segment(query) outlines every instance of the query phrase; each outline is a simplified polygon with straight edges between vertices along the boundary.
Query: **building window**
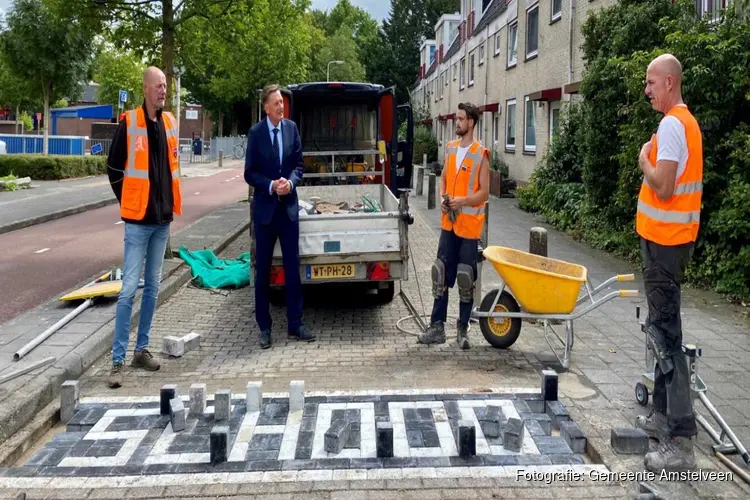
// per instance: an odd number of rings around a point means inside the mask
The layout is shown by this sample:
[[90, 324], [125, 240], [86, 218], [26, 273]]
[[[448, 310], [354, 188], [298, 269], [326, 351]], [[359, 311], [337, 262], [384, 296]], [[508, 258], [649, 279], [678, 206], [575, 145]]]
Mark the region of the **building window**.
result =
[[526, 39], [526, 59], [530, 59], [538, 54], [538, 38], [539, 34], [538, 25], [539, 9], [538, 5], [527, 12]]
[[517, 43], [518, 27], [517, 23], [515, 23], [509, 27], [508, 32], [508, 48], [507, 63], [508, 67], [516, 65], [517, 61]]
[[479, 64], [480, 66], [484, 64], [485, 54], [485, 45], [486, 44], [482, 43], [479, 48]]
[[551, 0], [551, 21], [555, 21], [561, 19], [562, 15], [562, 0]]
[[457, 80], [458, 76], [458, 62], [455, 62], [453, 66], [453, 79], [454, 81]]
[[449, 84], [450, 76], [450, 68], [444, 72], [444, 86], [446, 86], [446, 88]]
[[465, 56], [463, 59], [462, 57], [460, 64], [461, 64], [460, 71], [460, 89], [464, 89], [465, 87], [465, 72], [466, 61]]
[[554, 135], [557, 131], [559, 126], [561, 103], [560, 101], [556, 101], [551, 103], [550, 110], [549, 121], [550, 139], [550, 143]]
[[497, 113], [493, 113], [493, 146], [494, 148], [497, 144], [499, 140], [499, 114]]
[[443, 72], [440, 77], [439, 86], [440, 84], [440, 99], [442, 100], [444, 96], [444, 83], [446, 78], [445, 77], [445, 73]]
[[475, 54], [472, 52], [469, 57], [470, 57], [469, 68], [469, 86], [473, 86], [474, 84], [474, 74], [475, 58]]
[[528, 95], [525, 99], [524, 135], [524, 152], [536, 152], [536, 132], [534, 102], [529, 100]]
[[516, 100], [512, 99], [507, 101], [506, 106], [506, 135], [505, 146], [506, 150], [513, 151], [515, 150], [516, 134], [515, 120]]
[[499, 31], [495, 34], [494, 39], [494, 53], [493, 57], [494, 57], [498, 56], [500, 52], [501, 42], [501, 32]]

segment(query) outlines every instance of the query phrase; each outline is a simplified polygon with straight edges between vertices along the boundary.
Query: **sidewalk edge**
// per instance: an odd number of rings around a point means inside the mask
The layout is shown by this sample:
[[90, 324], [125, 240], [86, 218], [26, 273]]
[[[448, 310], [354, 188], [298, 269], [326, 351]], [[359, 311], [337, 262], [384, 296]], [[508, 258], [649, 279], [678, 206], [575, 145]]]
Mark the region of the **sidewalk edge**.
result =
[[111, 205], [117, 203], [117, 198], [113, 198], [87, 203], [61, 210], [45, 214], [16, 221], [0, 226], [0, 234], [6, 233], [55, 220]]
[[[23, 428], [28, 424], [48, 405], [53, 405], [54, 413], [50, 418], [36, 420], [36, 425], [51, 428], [59, 422], [59, 401], [54, 400], [59, 396], [61, 384], [67, 380], [76, 380], [110, 349], [114, 328], [115, 318], [108, 321], [74, 349], [32, 380], [23, 394], [18, 395], [22, 400], [12, 408], [3, 408], [0, 412], [0, 436], [6, 436], [0, 444], [0, 467], [9, 467], [28, 449], [27, 439], [15, 439], [22, 432], [28, 434], [29, 438], [39, 434], [35, 429]], [[183, 285], [191, 279], [191, 269], [177, 256], [173, 261], [179, 262], [172, 273], [163, 281], [157, 304], [157, 308], [164, 304]], [[223, 236], [213, 247], [214, 253], [220, 253], [250, 227], [249, 217]], [[140, 299], [133, 303], [132, 324], [137, 324], [140, 312]]]

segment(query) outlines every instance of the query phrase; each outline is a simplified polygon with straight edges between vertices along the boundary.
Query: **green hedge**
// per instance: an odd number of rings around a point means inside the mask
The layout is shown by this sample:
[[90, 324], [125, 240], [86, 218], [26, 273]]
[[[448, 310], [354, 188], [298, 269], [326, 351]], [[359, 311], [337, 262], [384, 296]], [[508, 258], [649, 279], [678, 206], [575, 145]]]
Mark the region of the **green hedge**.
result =
[[423, 156], [426, 152], [428, 162], [433, 162], [438, 160], [438, 144], [436, 139], [427, 127], [420, 125], [415, 127], [414, 135], [413, 158], [413, 163], [422, 165]]
[[521, 208], [542, 214], [558, 227], [596, 247], [636, 261], [640, 259], [635, 223], [636, 205], [642, 178], [637, 162], [639, 150], [655, 131], [662, 116], [653, 110], [644, 95], [645, 73], [648, 63], [660, 53], [673, 53], [683, 64], [683, 97], [702, 128], [704, 153], [704, 189], [699, 238], [687, 276], [690, 282], [725, 294], [734, 299], [750, 299], [750, 73], [750, 25], [744, 16], [729, 9], [720, 21], [712, 25], [696, 16], [693, 2], [688, 0], [621, 0], [616, 4], [592, 14], [583, 27], [586, 67], [581, 87], [582, 102], [568, 108], [563, 117], [561, 129], [527, 186], [517, 192]]
[[54, 180], [106, 174], [106, 156], [41, 155], [37, 154], [8, 154], [0, 156], [0, 177], [13, 174], [19, 177], [30, 177], [34, 180]]

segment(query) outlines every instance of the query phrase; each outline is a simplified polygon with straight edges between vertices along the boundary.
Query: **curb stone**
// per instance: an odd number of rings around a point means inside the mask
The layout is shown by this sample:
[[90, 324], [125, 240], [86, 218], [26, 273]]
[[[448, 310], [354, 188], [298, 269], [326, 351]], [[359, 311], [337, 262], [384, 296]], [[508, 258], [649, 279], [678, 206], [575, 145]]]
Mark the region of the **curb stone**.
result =
[[117, 198], [113, 198], [101, 200], [94, 202], [87, 203], [37, 216], [19, 220], [0, 226], [0, 234], [6, 233], [32, 226], [74, 215], [88, 211], [93, 210], [117, 203]]
[[[51, 405], [55, 408], [52, 425], [47, 421], [40, 421], [39, 425], [49, 428], [60, 420], [59, 401], [54, 401], [60, 394], [61, 384], [67, 380], [78, 380], [97, 360], [111, 349], [111, 340], [114, 333], [115, 316], [110, 319], [80, 344], [30, 381], [23, 392], [18, 394], [17, 403], [14, 408], [0, 408], [0, 448], [0, 465], [4, 466], [10, 457], [20, 457], [17, 449], [3, 450], [8, 442], [17, 442], [17, 447], [25, 447], [25, 440], [19, 442], [14, 439], [16, 432], [29, 430], [24, 428], [46, 405]], [[165, 260], [164, 273], [156, 309], [162, 305], [178, 290], [191, 279], [191, 269], [179, 258]], [[215, 253], [219, 253], [250, 227], [249, 217], [219, 239], [212, 247]], [[134, 326], [138, 324], [141, 304], [141, 300], [134, 300], [131, 322]]]

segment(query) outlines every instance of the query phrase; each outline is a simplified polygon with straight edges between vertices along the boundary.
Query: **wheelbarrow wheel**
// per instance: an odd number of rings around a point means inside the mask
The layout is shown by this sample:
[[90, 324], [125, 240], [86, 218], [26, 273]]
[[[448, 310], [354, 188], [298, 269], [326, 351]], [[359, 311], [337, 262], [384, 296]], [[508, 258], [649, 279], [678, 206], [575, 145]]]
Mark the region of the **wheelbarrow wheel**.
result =
[[[482, 333], [489, 344], [496, 348], [506, 349], [515, 343], [520, 333], [522, 322], [520, 318], [512, 318], [506, 317], [502, 318], [482, 317], [479, 321]], [[503, 291], [500, 296], [493, 312], [501, 313], [506, 312], [516, 313], [521, 311], [518, 304], [512, 295], [508, 291]], [[491, 291], [486, 294], [481, 303], [480, 308], [480, 312], [491, 312], [490, 309], [495, 301], [495, 298], [500, 291], [496, 289]]]

